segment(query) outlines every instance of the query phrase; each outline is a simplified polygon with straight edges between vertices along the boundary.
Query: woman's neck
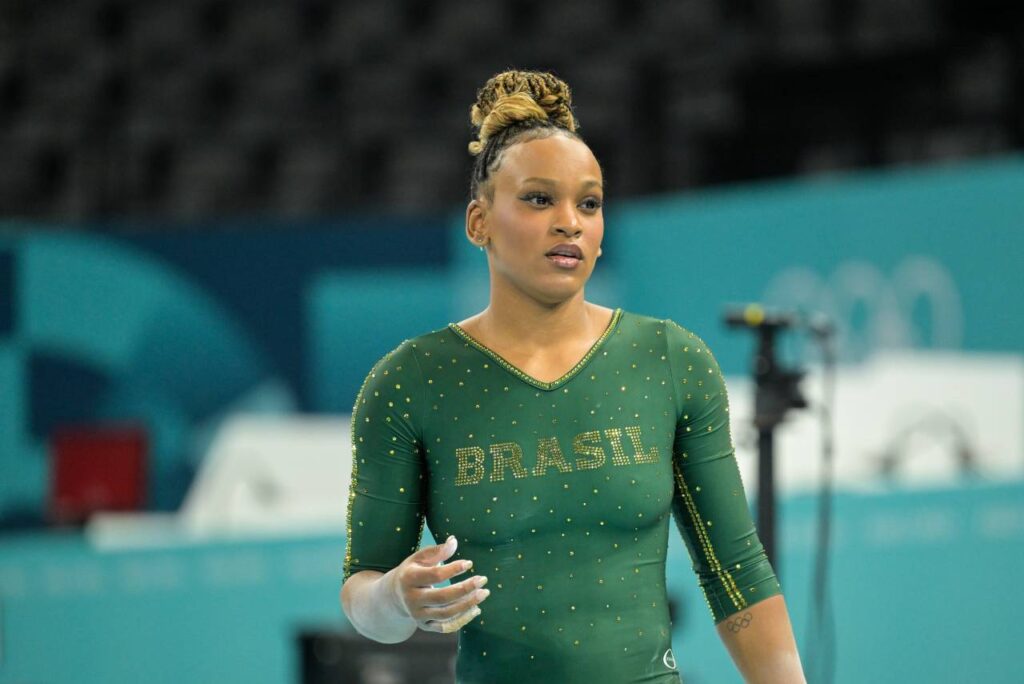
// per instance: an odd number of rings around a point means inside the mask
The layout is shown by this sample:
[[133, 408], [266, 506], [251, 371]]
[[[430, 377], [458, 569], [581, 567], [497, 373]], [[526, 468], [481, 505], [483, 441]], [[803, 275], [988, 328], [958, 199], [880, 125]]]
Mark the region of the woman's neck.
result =
[[513, 347], [520, 353], [527, 354], [543, 349], [551, 349], [552, 345], [572, 347], [581, 344], [587, 345], [603, 333], [608, 324], [611, 310], [585, 301], [582, 291], [571, 299], [554, 305], [543, 304], [525, 297], [503, 296], [492, 292], [488, 308], [460, 324], [466, 331], [485, 344], [506, 348]]

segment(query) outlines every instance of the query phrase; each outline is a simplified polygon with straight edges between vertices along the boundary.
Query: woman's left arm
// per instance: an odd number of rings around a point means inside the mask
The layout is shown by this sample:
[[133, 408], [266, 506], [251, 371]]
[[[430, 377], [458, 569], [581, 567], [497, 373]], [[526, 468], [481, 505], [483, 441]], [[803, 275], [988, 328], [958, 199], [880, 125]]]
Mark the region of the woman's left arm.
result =
[[719, 634], [743, 678], [750, 684], [805, 684], [804, 677], [781, 587], [760, 540], [749, 510], [731, 436], [727, 389], [718, 362], [702, 338], [667, 318], [664, 331], [666, 344], [665, 358], [669, 362], [677, 407], [677, 419], [672, 462], [674, 481], [673, 512]]
[[807, 684], [805, 679], [783, 594], [777, 594], [738, 611], [717, 624], [716, 629], [743, 678], [749, 684]]

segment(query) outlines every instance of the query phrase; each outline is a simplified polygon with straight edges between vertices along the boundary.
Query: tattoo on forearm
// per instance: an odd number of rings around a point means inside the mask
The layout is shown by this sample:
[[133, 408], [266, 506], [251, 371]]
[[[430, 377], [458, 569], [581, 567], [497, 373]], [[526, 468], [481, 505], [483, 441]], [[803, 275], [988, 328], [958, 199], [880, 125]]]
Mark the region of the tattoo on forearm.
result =
[[750, 612], [746, 612], [741, 616], [729, 619], [727, 623], [727, 627], [731, 633], [736, 633], [750, 625], [752, 621], [752, 616]]

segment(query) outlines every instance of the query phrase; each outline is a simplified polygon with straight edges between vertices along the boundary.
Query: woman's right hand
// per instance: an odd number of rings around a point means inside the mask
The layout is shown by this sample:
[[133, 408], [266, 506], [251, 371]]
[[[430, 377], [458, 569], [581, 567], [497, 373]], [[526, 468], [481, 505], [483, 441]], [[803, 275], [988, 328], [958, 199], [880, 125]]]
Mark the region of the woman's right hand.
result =
[[481, 588], [487, 581], [487, 577], [477, 575], [441, 588], [432, 586], [472, 568], [472, 561], [466, 560], [443, 564], [457, 549], [457, 539], [450, 535], [445, 543], [421, 549], [412, 554], [390, 572], [392, 592], [399, 610], [416, 622], [418, 628], [427, 631], [449, 633], [456, 631], [480, 614], [479, 604], [490, 594], [489, 590]]

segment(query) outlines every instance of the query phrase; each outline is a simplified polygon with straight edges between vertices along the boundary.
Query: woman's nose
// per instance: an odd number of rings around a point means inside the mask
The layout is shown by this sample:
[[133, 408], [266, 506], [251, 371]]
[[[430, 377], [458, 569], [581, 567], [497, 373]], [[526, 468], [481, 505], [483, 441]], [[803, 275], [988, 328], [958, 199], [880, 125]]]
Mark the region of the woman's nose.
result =
[[565, 209], [556, 216], [555, 228], [560, 231], [570, 235], [577, 235], [580, 231], [579, 222], [575, 206], [570, 206]]

